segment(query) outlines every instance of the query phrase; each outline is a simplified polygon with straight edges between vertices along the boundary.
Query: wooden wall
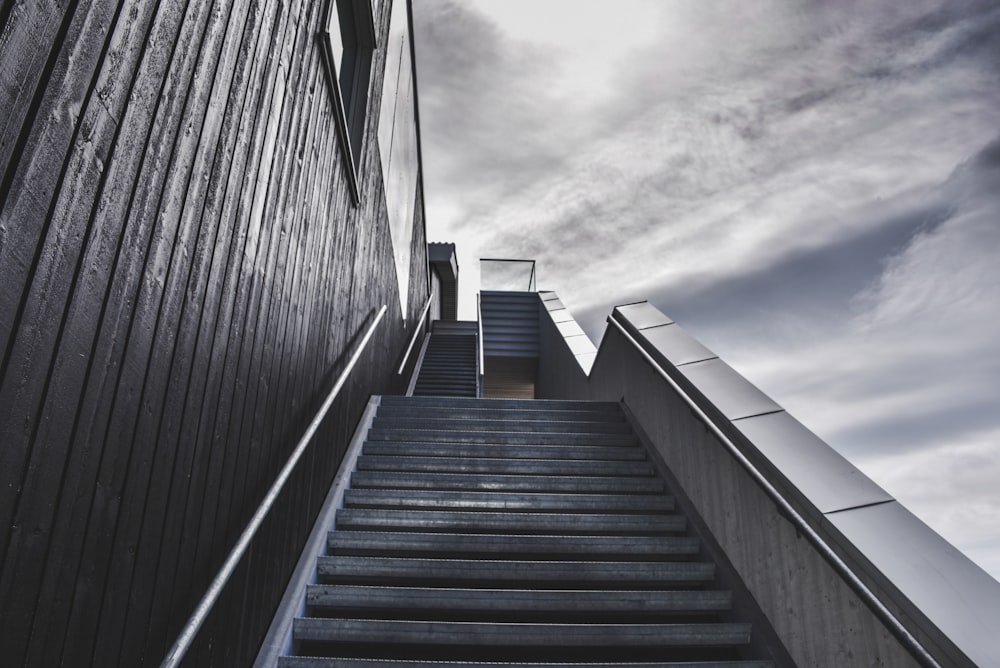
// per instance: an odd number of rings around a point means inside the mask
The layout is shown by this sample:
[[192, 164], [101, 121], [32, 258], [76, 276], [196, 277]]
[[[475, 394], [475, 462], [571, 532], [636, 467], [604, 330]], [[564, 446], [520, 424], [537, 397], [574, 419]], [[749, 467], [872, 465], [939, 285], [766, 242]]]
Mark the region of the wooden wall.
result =
[[[416, 206], [407, 322], [401, 318], [375, 135], [384, 61], [376, 52], [361, 177], [362, 204], [353, 206], [317, 37], [325, 0], [79, 0], [0, 0], [0, 607], [0, 663], [7, 665], [157, 665], [380, 305], [388, 304], [388, 316], [200, 636], [190, 663], [237, 667], [253, 656], [367, 397], [400, 389], [395, 368], [428, 293], [422, 202]], [[391, 0], [379, 0], [376, 21], [380, 36], [386, 34]]]

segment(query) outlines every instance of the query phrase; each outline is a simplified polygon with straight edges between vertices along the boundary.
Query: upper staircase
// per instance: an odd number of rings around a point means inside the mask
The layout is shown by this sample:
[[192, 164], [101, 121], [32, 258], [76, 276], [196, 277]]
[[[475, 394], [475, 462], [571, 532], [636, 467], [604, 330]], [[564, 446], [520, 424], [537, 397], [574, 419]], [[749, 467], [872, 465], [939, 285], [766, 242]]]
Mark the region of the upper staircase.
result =
[[305, 592], [306, 614], [293, 620], [293, 654], [277, 660], [282, 668], [422, 667], [435, 665], [484, 666], [500, 662], [516, 666], [628, 666], [762, 668], [775, 664], [751, 643], [752, 625], [733, 610], [733, 592], [719, 585], [718, 570], [617, 404], [563, 401], [382, 397], [327, 539], [326, 551], [315, 558], [315, 581]]
[[413, 392], [414, 396], [437, 396], [476, 397], [478, 392], [477, 365], [478, 322], [473, 321], [435, 321], [420, 367], [416, 383]]

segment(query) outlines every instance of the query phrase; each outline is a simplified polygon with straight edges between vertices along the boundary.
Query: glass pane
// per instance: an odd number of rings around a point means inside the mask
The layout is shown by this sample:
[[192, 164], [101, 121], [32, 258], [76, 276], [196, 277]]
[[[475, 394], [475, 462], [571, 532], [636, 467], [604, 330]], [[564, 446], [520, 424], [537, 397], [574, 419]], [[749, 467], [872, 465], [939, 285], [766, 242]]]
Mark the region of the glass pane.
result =
[[344, 48], [344, 44], [342, 36], [340, 17], [336, 0], [330, 0], [330, 19], [327, 28], [332, 53], [336, 69], [336, 75], [339, 77], [342, 67]]
[[507, 259], [480, 259], [480, 289], [490, 291], [535, 291], [535, 260]]

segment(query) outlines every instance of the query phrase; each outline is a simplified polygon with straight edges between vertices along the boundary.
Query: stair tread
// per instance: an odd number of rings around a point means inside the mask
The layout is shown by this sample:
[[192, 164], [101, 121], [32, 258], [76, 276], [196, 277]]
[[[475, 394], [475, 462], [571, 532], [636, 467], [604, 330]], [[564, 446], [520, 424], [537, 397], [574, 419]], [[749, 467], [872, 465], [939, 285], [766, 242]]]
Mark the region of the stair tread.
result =
[[724, 590], [666, 590], [588, 589], [483, 589], [428, 587], [399, 587], [372, 585], [317, 584], [308, 586], [307, 605], [318, 608], [357, 609], [391, 608], [395, 609], [497, 612], [525, 610], [555, 612], [638, 612], [650, 614], [669, 612], [716, 612], [730, 610], [732, 602], [732, 593]]
[[374, 471], [357, 470], [352, 474], [351, 483], [353, 488], [370, 487], [382, 487], [420, 489], [547, 491], [582, 492], [656, 493], [665, 489], [663, 481], [658, 477], [618, 476], [552, 475], [485, 475], [477, 473], [453, 473]]
[[520, 646], [573, 646], [601, 647], [625, 645], [655, 647], [678, 646], [731, 646], [748, 644], [750, 635], [750, 623], [667, 624], [572, 624], [512, 622], [490, 623], [434, 621], [339, 619], [299, 617], [294, 621], [294, 635], [298, 640], [326, 642], [363, 642], [425, 644], [452, 644], [486, 646], [509, 645], [513, 642]]
[[530, 511], [574, 510], [580, 512], [653, 511], [665, 512], [674, 510], [674, 499], [667, 495], [620, 495], [606, 494], [479, 492], [400, 490], [364, 490], [348, 489], [345, 494], [344, 507], [378, 507], [447, 508]]
[[615, 588], [627, 588], [631, 586], [662, 587], [684, 583], [704, 583], [713, 580], [715, 572], [715, 563], [694, 561], [680, 562], [562, 561], [428, 558], [365, 556], [320, 556], [317, 561], [317, 576], [322, 581], [340, 578], [369, 581], [380, 584], [391, 584], [390, 580], [426, 582], [430, 581], [491, 583], [496, 582], [513, 582], [523, 585], [529, 582], [558, 582], [562, 586], [596, 587], [600, 582]]
[[462, 433], [469, 432], [514, 432], [607, 434], [632, 434], [631, 426], [625, 422], [566, 420], [517, 420], [470, 418], [440, 418], [429, 414], [421, 418], [406, 417], [400, 418], [385, 416], [376, 416], [372, 427], [377, 430], [386, 429], [431, 431], [454, 430]]
[[524, 459], [576, 459], [605, 460], [644, 460], [646, 456], [645, 450], [637, 446], [554, 445], [532, 446], [526, 445], [488, 444], [434, 443], [414, 441], [377, 441], [364, 443], [363, 452], [367, 455], [415, 456], [445, 456], [466, 458], [477, 457]]
[[647, 462], [617, 461], [561, 460], [524, 460], [489, 458], [434, 457], [361, 455], [358, 459], [357, 467], [359, 471], [372, 470], [418, 472], [442, 472], [497, 474], [517, 473], [535, 475], [619, 475], [650, 476], [654, 474], [654, 467]]
[[432, 416], [436, 418], [467, 419], [501, 419], [522, 421], [529, 420], [585, 420], [591, 422], [599, 421], [610, 422], [624, 422], [624, 415], [619, 412], [578, 410], [567, 415], [567, 411], [490, 408], [418, 408], [384, 404], [379, 407], [376, 415], [390, 417], [418, 417]]
[[281, 657], [278, 664], [279, 668], [435, 668], [441, 666], [456, 668], [645, 668], [774, 668], [773, 662], [754, 660], [712, 661], [686, 661], [574, 663], [529, 662], [467, 661], [442, 660], [426, 661], [407, 659], [377, 659], [298, 656], [294, 657]]
[[492, 535], [486, 534], [371, 531], [331, 531], [328, 535], [328, 549], [333, 554], [364, 552], [440, 553], [447, 552], [453, 556], [464, 554], [495, 555], [507, 554], [540, 555], [554, 559], [580, 556], [599, 559], [630, 557], [652, 559], [678, 555], [689, 556], [699, 554], [700, 541], [696, 538], [683, 536], [652, 536], [517, 534]]
[[372, 428], [367, 435], [368, 440], [389, 440], [464, 443], [501, 443], [534, 445], [557, 444], [634, 445], [639, 442], [633, 434], [614, 434], [575, 432], [567, 433], [479, 431], [469, 430], [431, 430], [392, 428], [393, 429]]
[[531, 533], [615, 534], [640, 534], [675, 533], [686, 529], [686, 520], [682, 515], [593, 513], [583, 514], [563, 512], [558, 513], [430, 510], [359, 509], [345, 508], [337, 512], [336, 523], [338, 528], [358, 528], [365, 527], [386, 529], [393, 527], [427, 531], [467, 531], [479, 533], [498, 533], [519, 531]]
[[381, 405], [426, 406], [439, 405], [447, 407], [458, 407], [503, 408], [507, 409], [511, 408], [577, 410], [600, 410], [620, 413], [621, 407], [616, 402], [608, 402], [573, 400], [517, 399], [487, 398], [471, 398], [459, 400], [442, 402], [431, 400], [389, 395], [381, 396]]

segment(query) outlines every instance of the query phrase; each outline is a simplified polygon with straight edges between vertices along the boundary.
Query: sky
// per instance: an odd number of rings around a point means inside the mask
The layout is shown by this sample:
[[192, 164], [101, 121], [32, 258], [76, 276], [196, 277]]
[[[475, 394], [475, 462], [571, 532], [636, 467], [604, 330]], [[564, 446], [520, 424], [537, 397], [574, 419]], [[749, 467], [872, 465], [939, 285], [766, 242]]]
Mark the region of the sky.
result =
[[536, 259], [538, 288], [555, 290], [596, 344], [613, 305], [647, 299], [729, 363], [996, 578], [1000, 579], [1000, 143], [1000, 4], [993, 0], [742, 0], [735, 2], [690, 0], [413, 0], [427, 236], [458, 244], [461, 318], [474, 319], [479, 257]]

